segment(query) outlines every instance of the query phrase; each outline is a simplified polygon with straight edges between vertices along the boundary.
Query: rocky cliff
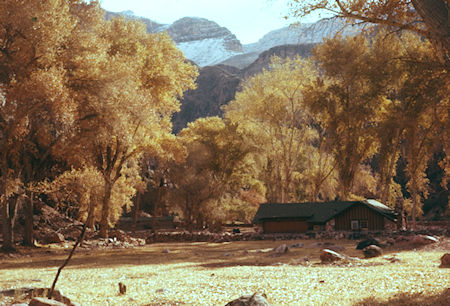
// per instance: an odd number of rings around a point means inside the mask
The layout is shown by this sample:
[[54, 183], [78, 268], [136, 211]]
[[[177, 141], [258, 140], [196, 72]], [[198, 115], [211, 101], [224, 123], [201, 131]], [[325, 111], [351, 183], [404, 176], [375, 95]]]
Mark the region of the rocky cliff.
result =
[[246, 68], [242, 69], [226, 65], [219, 65], [204, 67], [199, 69], [199, 76], [197, 80], [197, 89], [186, 92], [182, 101], [181, 111], [174, 116], [173, 121], [174, 127], [173, 129], [176, 134], [189, 123], [199, 118], [210, 116], [222, 116], [222, 112], [221, 107], [234, 99], [236, 92], [239, 90], [243, 80], [260, 72], [270, 64], [271, 57], [275, 55], [284, 58], [288, 57], [291, 58], [297, 55], [304, 57], [309, 56], [313, 44], [306, 44], [304, 45], [294, 45], [278, 46], [260, 54], [256, 61]]
[[270, 49], [259, 54], [258, 58], [244, 69], [241, 71], [241, 75], [244, 79], [252, 76], [260, 72], [269, 65], [272, 57], [277, 56], [283, 58], [293, 58], [298, 55], [305, 58], [311, 56], [311, 50], [315, 44], [311, 43], [310, 44], [288, 45], [283, 45], [274, 47]]
[[185, 17], [175, 22], [166, 28], [167, 32], [177, 44], [177, 45], [187, 58], [194, 61], [199, 66], [205, 66], [217, 64], [230, 57], [242, 53], [242, 46], [239, 40], [227, 28], [223, 27], [212, 21], [202, 18]]
[[189, 123], [187, 122], [192, 122], [199, 118], [211, 116], [222, 116], [221, 106], [234, 99], [238, 87], [241, 81], [240, 70], [235, 67], [220, 65], [201, 68], [197, 81], [197, 89], [186, 92], [182, 101], [181, 111], [173, 116], [173, 129], [176, 134]]

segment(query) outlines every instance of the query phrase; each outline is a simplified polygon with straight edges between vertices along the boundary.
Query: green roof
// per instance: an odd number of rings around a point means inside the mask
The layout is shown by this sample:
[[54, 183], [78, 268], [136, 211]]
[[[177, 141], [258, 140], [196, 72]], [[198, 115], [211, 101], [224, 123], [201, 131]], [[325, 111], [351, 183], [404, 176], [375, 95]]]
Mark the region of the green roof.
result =
[[374, 200], [367, 200], [363, 201], [344, 201], [322, 202], [292, 203], [269, 203], [261, 204], [253, 220], [253, 223], [259, 223], [267, 219], [284, 219], [301, 218], [306, 220], [310, 223], [324, 223], [356, 204], [362, 204], [374, 210], [384, 216], [392, 220], [395, 219], [393, 210], [379, 202]]

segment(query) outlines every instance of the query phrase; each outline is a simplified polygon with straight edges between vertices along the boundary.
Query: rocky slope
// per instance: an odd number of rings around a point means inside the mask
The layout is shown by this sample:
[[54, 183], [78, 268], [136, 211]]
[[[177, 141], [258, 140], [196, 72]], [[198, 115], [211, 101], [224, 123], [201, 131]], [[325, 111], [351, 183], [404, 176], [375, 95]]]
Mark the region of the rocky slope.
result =
[[242, 70], [241, 75], [244, 79], [252, 76], [260, 72], [265, 68], [267, 68], [273, 56], [277, 56], [283, 58], [293, 58], [298, 55], [305, 58], [311, 56], [311, 50], [315, 44], [311, 43], [307, 44], [283, 45], [274, 47], [270, 49], [259, 54], [258, 58], [244, 69]]
[[322, 42], [324, 38], [332, 37], [341, 31], [343, 35], [347, 35], [352, 32], [352, 28], [344, 28], [345, 24], [342, 20], [326, 19], [314, 23], [308, 23], [290, 26], [274, 30], [265, 35], [257, 42], [252, 44], [244, 45], [244, 52], [256, 52], [260, 53], [273, 47], [281, 45], [294, 44], [305, 44], [318, 43]]
[[184, 54], [187, 59], [191, 60], [201, 67], [217, 64], [233, 56], [243, 53], [243, 47], [239, 40], [226, 28], [219, 25], [215, 22], [203, 18], [187, 17], [178, 20], [171, 24], [160, 24], [146, 18], [137, 16], [131, 11], [127, 11], [116, 13], [106, 11], [106, 19], [122, 16], [129, 19], [138, 20], [145, 23], [147, 27], [147, 31], [155, 33], [166, 31]]
[[187, 58], [193, 61], [200, 66], [214, 65], [243, 51], [240, 41], [226, 27], [221, 27], [215, 22], [202, 18], [185, 17], [175, 22], [166, 28], [162, 27], [160, 30], [165, 29], [172, 38], [177, 44], [178, 48], [182, 51]]
[[307, 44], [303, 45], [292, 45], [278, 46], [260, 54], [258, 58], [251, 65], [244, 69], [239, 69], [235, 67], [226, 65], [219, 65], [204, 67], [199, 69], [199, 76], [197, 80], [197, 89], [186, 92], [182, 101], [181, 111], [175, 115], [173, 119], [174, 131], [176, 133], [186, 126], [188, 122], [194, 121], [198, 118], [210, 116], [221, 116], [222, 112], [221, 107], [234, 99], [236, 93], [239, 89], [243, 80], [260, 72], [269, 65], [272, 56], [287, 57], [291, 58], [297, 55], [304, 57], [309, 56], [313, 44]]
[[240, 70], [234, 67], [221, 65], [215, 65], [202, 68], [197, 79], [197, 89], [186, 92], [182, 101], [181, 111], [173, 116], [173, 129], [175, 133], [179, 132], [182, 128], [186, 127], [187, 123], [202, 117], [215, 116], [222, 116], [221, 106], [233, 100], [238, 87], [241, 81]]
[[301, 45], [321, 42], [324, 38], [331, 37], [338, 33], [346, 35], [356, 32], [359, 28], [348, 27], [343, 30], [344, 22], [337, 20], [322, 20], [316, 23], [310, 24], [304, 24], [277, 29], [268, 33], [255, 43], [244, 45], [226, 28], [219, 25], [215, 22], [204, 18], [186, 17], [178, 20], [171, 24], [160, 24], [146, 18], [136, 16], [131, 10], [119, 13], [106, 12], [106, 18], [109, 19], [113, 17], [122, 16], [126, 18], [138, 20], [145, 23], [149, 32], [158, 32], [167, 31], [179, 48], [184, 53], [185, 57], [195, 62], [198, 66], [202, 67], [221, 63], [243, 69], [255, 61], [261, 53], [270, 49], [276, 46], [285, 45]]

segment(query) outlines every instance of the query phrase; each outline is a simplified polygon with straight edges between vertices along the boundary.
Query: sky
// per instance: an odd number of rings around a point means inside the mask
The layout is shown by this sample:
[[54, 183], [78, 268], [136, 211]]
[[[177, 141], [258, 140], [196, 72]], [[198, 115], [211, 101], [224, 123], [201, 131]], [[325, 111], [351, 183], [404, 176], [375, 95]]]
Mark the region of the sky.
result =
[[[100, 0], [101, 6], [106, 10], [115, 12], [119, 12], [129, 10], [133, 11], [135, 15], [145, 17], [162, 24], [170, 24], [183, 17], [201, 17], [214, 21], [218, 24], [227, 28], [244, 44], [255, 42], [272, 30], [287, 26], [295, 20], [287, 20], [283, 17], [288, 14], [288, 0]], [[304, 20], [307, 22], [312, 20]]]

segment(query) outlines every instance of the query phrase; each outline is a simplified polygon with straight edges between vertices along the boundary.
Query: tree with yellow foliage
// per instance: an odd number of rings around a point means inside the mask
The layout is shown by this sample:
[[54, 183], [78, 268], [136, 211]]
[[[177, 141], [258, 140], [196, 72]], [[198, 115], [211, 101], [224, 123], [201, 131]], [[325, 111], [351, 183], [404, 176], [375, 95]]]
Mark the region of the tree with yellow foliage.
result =
[[[266, 188], [266, 198], [272, 202], [290, 202], [308, 198], [317, 198], [325, 181], [334, 170], [321, 143], [321, 152], [316, 155], [318, 134], [314, 126], [314, 121], [304, 101], [304, 92], [307, 87], [312, 84], [317, 76], [315, 68], [311, 61], [298, 58], [285, 60], [278, 58], [273, 58], [270, 67], [266, 70], [250, 79], [245, 83], [242, 91], [237, 93], [235, 100], [231, 101], [224, 109], [226, 118], [237, 125], [249, 142], [253, 143], [259, 150], [256, 158], [260, 163], [261, 173], [259, 177], [264, 183]], [[310, 176], [317, 176], [312, 185], [314, 190], [302, 191], [300, 186], [309, 185]], [[311, 167], [312, 162], [316, 165], [317, 160], [319, 167]]]
[[235, 209], [232, 204], [234, 198], [240, 197], [243, 188], [250, 188], [256, 183], [252, 175], [253, 161], [249, 158], [253, 148], [238, 130], [234, 124], [229, 124], [217, 117], [200, 118], [178, 133], [178, 140], [185, 146], [187, 155], [184, 163], [173, 164], [169, 169], [170, 182], [174, 185], [169, 198], [174, 207], [179, 207], [189, 229], [219, 226], [226, 216], [228, 209]]
[[[171, 133], [170, 117], [179, 107], [178, 99], [186, 89], [194, 87], [194, 79], [197, 73], [196, 68], [187, 63], [166, 34], [146, 34], [144, 25], [119, 19], [109, 22], [104, 20], [104, 12], [96, 1], [88, 3], [76, 0], [67, 1], [63, 0], [23, 1], [6, 0], [0, 3], [0, 167], [2, 217], [7, 220], [10, 216], [8, 197], [22, 190], [14, 187], [23, 184], [28, 193], [27, 202], [26, 242], [32, 243], [33, 186], [56, 169], [54, 160], [59, 160], [76, 167], [95, 166], [104, 179], [104, 190], [102, 202], [102, 235], [106, 237], [112, 212], [121, 210], [110, 206], [110, 198], [115, 183], [127, 175], [124, 170], [132, 168], [140, 153], [147, 150], [160, 155], [175, 139]], [[12, 242], [6, 229], [4, 247], [9, 248]]]
[[[406, 78], [404, 78], [399, 91], [397, 106], [398, 116], [403, 118], [396, 123], [403, 129], [402, 140], [402, 155], [407, 160], [406, 173], [409, 179], [407, 186], [412, 202], [411, 216], [412, 220], [412, 228], [416, 228], [416, 212], [420, 210], [421, 199], [426, 199], [428, 195], [428, 180], [426, 176], [426, 169], [430, 160], [438, 148], [442, 148], [447, 155], [449, 149], [445, 147], [449, 139], [449, 130], [448, 132], [450, 101], [448, 94], [450, 90], [450, 84], [447, 79], [447, 72], [444, 68], [439, 69], [427, 64], [433, 58], [433, 50], [429, 42], [422, 42], [414, 35], [404, 35], [403, 39], [405, 47], [401, 68], [406, 72]], [[445, 165], [441, 165], [446, 170]]]
[[59, 58], [64, 49], [66, 40], [70, 36], [76, 22], [70, 12], [71, 6], [87, 5], [64, 1], [21, 1], [5, 0], [0, 3], [0, 148], [0, 192], [3, 221], [4, 240], [3, 247], [7, 249], [12, 248], [11, 229], [6, 228], [9, 223], [9, 198], [14, 192], [27, 193], [25, 209], [26, 219], [25, 244], [32, 244], [33, 183], [43, 177], [54, 164], [51, 157], [54, 146], [63, 137], [74, 121], [74, 103], [65, 86], [66, 72]]
[[343, 199], [350, 199], [355, 177], [362, 162], [373, 155], [377, 149], [376, 127], [381, 121], [381, 115], [390, 101], [385, 96], [396, 77], [395, 66], [391, 64], [392, 53], [381, 37], [370, 42], [363, 36], [357, 36], [344, 39], [338, 38], [326, 40], [323, 44], [316, 47], [313, 53], [323, 74], [304, 92], [305, 100], [314, 114], [317, 114], [321, 124], [325, 127], [339, 175], [339, 196]]
[[289, 3], [293, 15], [300, 18], [304, 17], [314, 12], [325, 12], [334, 16], [348, 20], [354, 23], [368, 23], [382, 25], [397, 30], [404, 30], [416, 33], [432, 42], [440, 60], [448, 69], [450, 65], [450, 28], [448, 24], [449, 6], [448, 1], [444, 0], [393, 0], [387, 1], [377, 0], [373, 1], [359, 0], [315, 0], [311, 1], [293, 0]]
[[84, 103], [80, 103], [77, 112], [80, 119], [79, 131], [74, 148], [83, 153], [82, 160], [94, 166], [101, 174], [104, 180], [104, 192], [102, 202], [102, 211], [100, 223], [102, 237], [108, 237], [108, 229], [113, 218], [112, 213], [120, 203], [111, 203], [111, 194], [117, 181], [124, 176], [123, 170], [137, 162], [141, 154], [149, 151], [155, 154], [165, 154], [169, 155], [173, 153], [166, 150], [175, 137], [171, 133], [171, 115], [179, 109], [179, 100], [185, 90], [194, 87], [194, 79], [197, 74], [196, 68], [186, 62], [182, 54], [166, 34], [147, 34], [143, 23], [118, 18], [102, 24], [97, 34], [99, 42], [103, 44], [100, 49], [98, 44], [93, 46], [95, 58], [91, 59], [92, 54], [85, 55], [93, 62], [87, 67], [86, 61], [79, 62], [77, 57], [73, 60], [74, 66], [71, 72], [74, 74], [72, 86]]

